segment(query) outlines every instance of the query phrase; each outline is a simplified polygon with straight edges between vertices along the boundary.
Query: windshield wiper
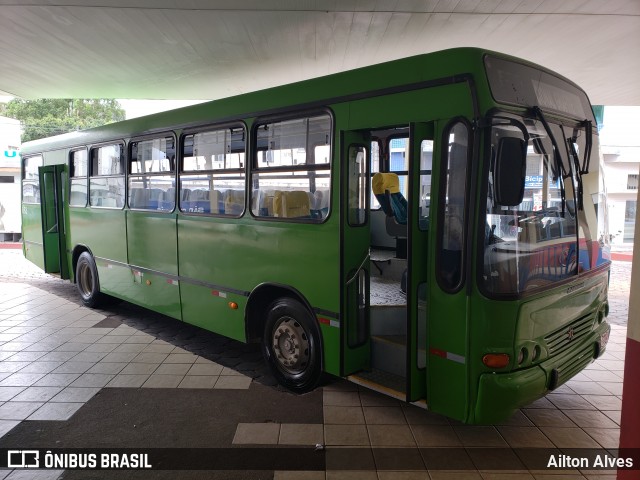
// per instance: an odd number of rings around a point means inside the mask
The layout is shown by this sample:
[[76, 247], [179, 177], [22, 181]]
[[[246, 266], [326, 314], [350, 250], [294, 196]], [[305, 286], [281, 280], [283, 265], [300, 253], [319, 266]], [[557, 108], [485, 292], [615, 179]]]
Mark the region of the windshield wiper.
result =
[[559, 175], [561, 176], [560, 187], [561, 196], [562, 214], [564, 217], [566, 204], [566, 194], [564, 186], [564, 179], [567, 173], [564, 168], [558, 144], [554, 135], [542, 111], [537, 105], [531, 108], [534, 115], [540, 120], [552, 143], [553, 149], [554, 150], [553, 155], [555, 164], [554, 181], [557, 181]]
[[[593, 143], [592, 133], [593, 123], [589, 120], [580, 121], [579, 127], [574, 128], [573, 135], [570, 140], [572, 144], [577, 142], [578, 135], [580, 128], [584, 128], [585, 134], [585, 149], [583, 158], [581, 163], [578, 164], [580, 175], [588, 174], [591, 160], [592, 143]], [[575, 158], [578, 158], [577, 153]]]

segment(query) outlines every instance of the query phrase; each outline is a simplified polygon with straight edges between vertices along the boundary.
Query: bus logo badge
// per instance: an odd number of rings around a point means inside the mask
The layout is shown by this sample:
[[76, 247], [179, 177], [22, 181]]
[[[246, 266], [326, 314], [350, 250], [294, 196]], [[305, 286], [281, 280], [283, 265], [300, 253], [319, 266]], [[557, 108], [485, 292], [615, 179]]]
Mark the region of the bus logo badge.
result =
[[574, 332], [573, 328], [570, 328], [567, 333], [568, 341], [571, 341], [574, 337]]

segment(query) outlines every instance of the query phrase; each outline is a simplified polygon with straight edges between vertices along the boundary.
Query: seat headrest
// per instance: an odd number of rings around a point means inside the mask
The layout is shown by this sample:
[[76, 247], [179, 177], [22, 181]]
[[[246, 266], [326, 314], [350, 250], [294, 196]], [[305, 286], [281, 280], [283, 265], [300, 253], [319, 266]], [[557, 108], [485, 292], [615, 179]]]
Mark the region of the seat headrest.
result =
[[394, 173], [376, 173], [372, 179], [372, 190], [374, 194], [379, 195], [384, 194], [386, 190], [391, 194], [400, 193], [400, 188], [398, 175]]

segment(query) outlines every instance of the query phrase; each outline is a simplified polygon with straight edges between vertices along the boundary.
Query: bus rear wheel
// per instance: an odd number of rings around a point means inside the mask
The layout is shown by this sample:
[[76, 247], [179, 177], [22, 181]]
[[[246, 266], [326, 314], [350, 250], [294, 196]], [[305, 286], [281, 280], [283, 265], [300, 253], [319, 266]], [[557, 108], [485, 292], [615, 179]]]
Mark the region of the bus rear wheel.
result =
[[104, 299], [104, 295], [100, 292], [97, 268], [94, 260], [90, 253], [84, 251], [78, 258], [76, 269], [76, 282], [83, 304], [88, 307], [94, 308], [100, 305]]
[[263, 355], [273, 374], [281, 385], [296, 393], [303, 393], [313, 389], [318, 384], [321, 374], [320, 345], [320, 333], [314, 318], [301, 303], [293, 299], [285, 297], [277, 300], [270, 306], [267, 315], [262, 343]]

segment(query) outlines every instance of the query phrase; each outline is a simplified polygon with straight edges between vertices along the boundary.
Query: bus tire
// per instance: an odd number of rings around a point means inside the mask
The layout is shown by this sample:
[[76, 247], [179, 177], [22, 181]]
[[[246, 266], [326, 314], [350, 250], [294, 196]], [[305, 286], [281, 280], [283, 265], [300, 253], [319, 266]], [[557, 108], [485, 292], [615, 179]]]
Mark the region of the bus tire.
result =
[[263, 355], [273, 374], [281, 385], [296, 393], [303, 393], [311, 390], [316, 387], [321, 377], [320, 332], [315, 320], [308, 310], [299, 302], [291, 298], [283, 297], [272, 303], [268, 309], [262, 341]]
[[97, 268], [94, 260], [91, 254], [85, 251], [79, 256], [76, 267], [76, 284], [83, 303], [86, 307], [94, 308], [100, 305], [104, 300], [104, 295], [100, 292]]

